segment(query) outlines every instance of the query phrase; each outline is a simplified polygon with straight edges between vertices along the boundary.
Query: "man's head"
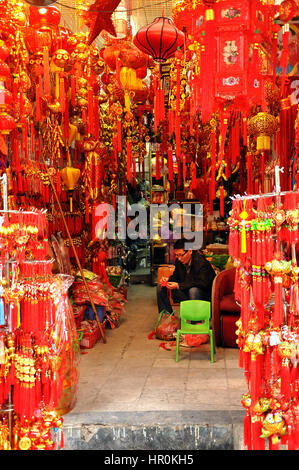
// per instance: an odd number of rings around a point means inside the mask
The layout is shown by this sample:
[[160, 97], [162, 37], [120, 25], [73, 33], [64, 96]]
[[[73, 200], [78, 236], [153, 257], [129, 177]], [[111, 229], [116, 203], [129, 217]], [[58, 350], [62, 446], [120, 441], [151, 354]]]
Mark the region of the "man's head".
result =
[[174, 253], [176, 257], [180, 262], [184, 264], [188, 264], [191, 258], [192, 254], [192, 250], [185, 250], [185, 241], [184, 239], [180, 239], [176, 241], [174, 245]]

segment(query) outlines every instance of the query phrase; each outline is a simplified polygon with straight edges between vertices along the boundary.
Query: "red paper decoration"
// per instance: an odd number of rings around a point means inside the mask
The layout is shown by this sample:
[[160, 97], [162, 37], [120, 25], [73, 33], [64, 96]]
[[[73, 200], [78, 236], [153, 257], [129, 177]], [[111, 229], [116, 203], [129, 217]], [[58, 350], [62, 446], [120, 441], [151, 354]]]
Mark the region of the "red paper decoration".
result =
[[294, 0], [285, 0], [280, 4], [279, 9], [279, 16], [280, 20], [286, 23], [288, 22], [295, 16], [297, 7], [296, 8], [296, 4]]
[[183, 47], [185, 42], [185, 34], [176, 27], [173, 22], [172, 19], [163, 17], [157, 17], [152, 24], [142, 28], [137, 32], [133, 42], [142, 51], [152, 56], [154, 60], [160, 61], [164, 61], [173, 56], [178, 49]]

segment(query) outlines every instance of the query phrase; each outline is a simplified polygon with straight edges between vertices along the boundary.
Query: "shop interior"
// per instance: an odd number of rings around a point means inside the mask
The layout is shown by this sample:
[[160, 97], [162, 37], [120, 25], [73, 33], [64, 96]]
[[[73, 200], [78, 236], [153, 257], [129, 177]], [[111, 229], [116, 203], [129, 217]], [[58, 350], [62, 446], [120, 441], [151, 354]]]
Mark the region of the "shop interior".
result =
[[[0, 450], [106, 449], [135, 448], [152, 449], [149, 437], [136, 444], [114, 433], [98, 439], [97, 432], [81, 440], [74, 437], [79, 426], [157, 426], [197, 424], [198, 415], [207, 426], [233, 424], [239, 425], [238, 448], [250, 450], [298, 449], [298, 369], [299, 307], [298, 280], [299, 164], [298, 61], [298, 1], [156, 0], [62, 0], [2, 0], [0, 8]], [[174, 314], [159, 315], [156, 292], [163, 276], [173, 273], [176, 240], [183, 237], [191, 241], [194, 235], [200, 241], [196, 249], [211, 265], [215, 272], [207, 328], [177, 336], [181, 323], [181, 306], [172, 301]], [[194, 434], [180, 444], [221, 450], [221, 441], [210, 439], [204, 443]], [[175, 445], [160, 439], [160, 448]]]

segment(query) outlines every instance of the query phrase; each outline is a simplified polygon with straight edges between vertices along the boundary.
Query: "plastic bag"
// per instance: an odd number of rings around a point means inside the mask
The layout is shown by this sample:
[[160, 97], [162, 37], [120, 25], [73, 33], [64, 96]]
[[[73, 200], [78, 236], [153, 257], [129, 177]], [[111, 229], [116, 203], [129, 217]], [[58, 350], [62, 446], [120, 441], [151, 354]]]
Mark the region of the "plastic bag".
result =
[[186, 342], [188, 346], [192, 346], [195, 347], [205, 344], [209, 341], [209, 335], [205, 334], [186, 334], [185, 337], [185, 342]]
[[156, 338], [161, 339], [167, 341], [173, 340], [174, 338], [174, 334], [178, 329], [180, 327], [180, 323], [179, 321], [175, 316], [175, 315], [165, 311], [161, 311], [159, 315], [158, 320], [156, 324], [155, 330], [155, 334]]

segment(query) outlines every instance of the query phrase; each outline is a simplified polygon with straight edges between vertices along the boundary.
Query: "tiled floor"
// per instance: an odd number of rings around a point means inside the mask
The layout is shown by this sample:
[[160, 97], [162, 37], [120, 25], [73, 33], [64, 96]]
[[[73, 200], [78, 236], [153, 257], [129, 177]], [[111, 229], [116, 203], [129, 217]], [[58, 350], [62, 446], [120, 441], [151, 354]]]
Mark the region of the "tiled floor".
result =
[[180, 361], [175, 363], [175, 348], [168, 350], [159, 347], [162, 341], [156, 339], [148, 340], [148, 335], [153, 329], [157, 316], [155, 288], [147, 285], [134, 285], [129, 288], [126, 312], [118, 329], [106, 330], [107, 343], [100, 342], [85, 354], [81, 354], [80, 377], [76, 405], [73, 411], [68, 415], [71, 420], [73, 414], [120, 411], [181, 411], [185, 410], [218, 411], [242, 410], [240, 402], [242, 394], [247, 390], [242, 371], [238, 366], [238, 349], [217, 349], [214, 364], [210, 362], [210, 344], [203, 345], [198, 348], [180, 348]]

